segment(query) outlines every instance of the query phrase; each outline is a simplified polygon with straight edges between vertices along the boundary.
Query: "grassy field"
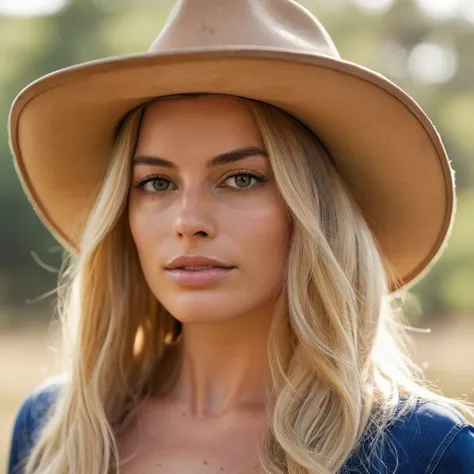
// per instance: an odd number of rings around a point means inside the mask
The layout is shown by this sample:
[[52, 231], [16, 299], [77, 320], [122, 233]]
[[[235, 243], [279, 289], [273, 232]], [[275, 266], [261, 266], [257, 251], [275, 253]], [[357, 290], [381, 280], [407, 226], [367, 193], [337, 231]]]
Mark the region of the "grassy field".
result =
[[[25, 396], [44, 379], [58, 372], [59, 366], [51, 347], [55, 342], [55, 336], [47, 333], [44, 328], [34, 328], [26, 331], [8, 332], [0, 332], [0, 468], [6, 465], [13, 421], [19, 405]], [[426, 377], [437, 384], [443, 391], [445, 395], [457, 397], [465, 394], [474, 403], [474, 317], [470, 320], [453, 322], [449, 324], [432, 326], [430, 335], [414, 333], [415, 348], [414, 359], [425, 368]]]

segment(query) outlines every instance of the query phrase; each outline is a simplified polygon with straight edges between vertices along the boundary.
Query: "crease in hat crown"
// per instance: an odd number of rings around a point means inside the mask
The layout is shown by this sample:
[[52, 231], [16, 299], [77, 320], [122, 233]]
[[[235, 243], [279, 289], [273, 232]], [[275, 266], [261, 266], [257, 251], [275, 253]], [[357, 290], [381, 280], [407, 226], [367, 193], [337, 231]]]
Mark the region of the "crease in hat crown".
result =
[[327, 31], [314, 15], [301, 5], [293, 0], [178, 0], [161, 32], [148, 50], [149, 53], [158, 53], [163, 51], [209, 47], [270, 48], [325, 55], [334, 58], [341, 58]]

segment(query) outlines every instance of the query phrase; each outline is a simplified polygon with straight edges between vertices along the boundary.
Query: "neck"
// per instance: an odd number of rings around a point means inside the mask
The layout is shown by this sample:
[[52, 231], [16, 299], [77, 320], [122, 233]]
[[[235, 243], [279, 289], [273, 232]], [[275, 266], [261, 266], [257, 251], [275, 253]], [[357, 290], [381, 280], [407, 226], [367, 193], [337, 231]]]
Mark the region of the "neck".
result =
[[170, 396], [179, 399], [189, 406], [189, 410], [197, 416], [215, 415], [243, 407], [264, 408], [268, 402], [269, 361], [267, 351], [268, 338], [275, 309], [275, 304], [224, 322], [201, 322], [187, 323], [183, 325], [183, 333], [178, 346], [180, 365], [179, 376]]

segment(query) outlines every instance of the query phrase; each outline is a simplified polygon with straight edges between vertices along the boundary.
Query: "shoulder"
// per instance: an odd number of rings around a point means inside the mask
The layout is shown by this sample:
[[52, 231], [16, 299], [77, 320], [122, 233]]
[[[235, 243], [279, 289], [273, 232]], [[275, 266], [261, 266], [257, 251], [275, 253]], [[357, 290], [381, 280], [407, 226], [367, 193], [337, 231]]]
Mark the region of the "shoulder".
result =
[[392, 473], [403, 474], [415, 474], [421, 472], [428, 474], [441, 474], [452, 473], [463, 474], [474, 473], [474, 429], [460, 413], [452, 407], [437, 402], [418, 400], [413, 408], [397, 420], [389, 430], [383, 454], [384, 465], [392, 467]]
[[461, 474], [474, 473], [474, 428], [456, 409], [440, 403], [420, 400], [412, 410], [396, 422], [391, 429], [391, 433], [394, 444], [398, 446], [399, 461], [401, 472], [416, 472], [410, 469], [410, 464], [418, 466], [419, 471], [428, 474], [442, 474], [454, 472]]
[[35, 388], [21, 403], [16, 413], [13, 428], [10, 449], [8, 474], [12, 474], [21, 473], [20, 465], [27, 456], [33, 447], [38, 436], [47, 419], [51, 409], [54, 405], [67, 379], [65, 373], [57, 376], [49, 378]]
[[435, 402], [418, 400], [413, 407], [394, 421], [384, 434], [383, 441], [375, 452], [370, 442], [371, 438], [367, 435], [357, 450], [342, 469], [341, 473], [346, 474], [374, 473], [381, 474], [446, 474], [450, 473], [463, 474], [474, 474], [474, 427], [456, 410], [449, 406]]

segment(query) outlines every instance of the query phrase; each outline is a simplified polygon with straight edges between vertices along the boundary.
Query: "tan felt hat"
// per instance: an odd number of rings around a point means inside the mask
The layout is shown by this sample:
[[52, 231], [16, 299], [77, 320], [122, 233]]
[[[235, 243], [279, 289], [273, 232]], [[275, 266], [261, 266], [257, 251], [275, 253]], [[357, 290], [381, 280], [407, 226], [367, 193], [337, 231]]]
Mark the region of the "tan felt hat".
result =
[[325, 29], [311, 13], [293, 0], [179, 0], [160, 34], [146, 53], [114, 57], [89, 62], [57, 71], [32, 83], [19, 94], [12, 107], [10, 118], [11, 144], [18, 172], [26, 192], [39, 215], [57, 239], [68, 249], [77, 251], [81, 233], [99, 186], [106, 172], [117, 125], [127, 112], [139, 105], [160, 96], [197, 92], [228, 94], [266, 102], [291, 114], [315, 132], [330, 153], [340, 174], [348, 184], [378, 242], [387, 262], [393, 291], [415, 280], [439, 254], [451, 226], [454, 212], [454, 183], [449, 161], [439, 136], [429, 119], [413, 99], [382, 75], [342, 59]]

